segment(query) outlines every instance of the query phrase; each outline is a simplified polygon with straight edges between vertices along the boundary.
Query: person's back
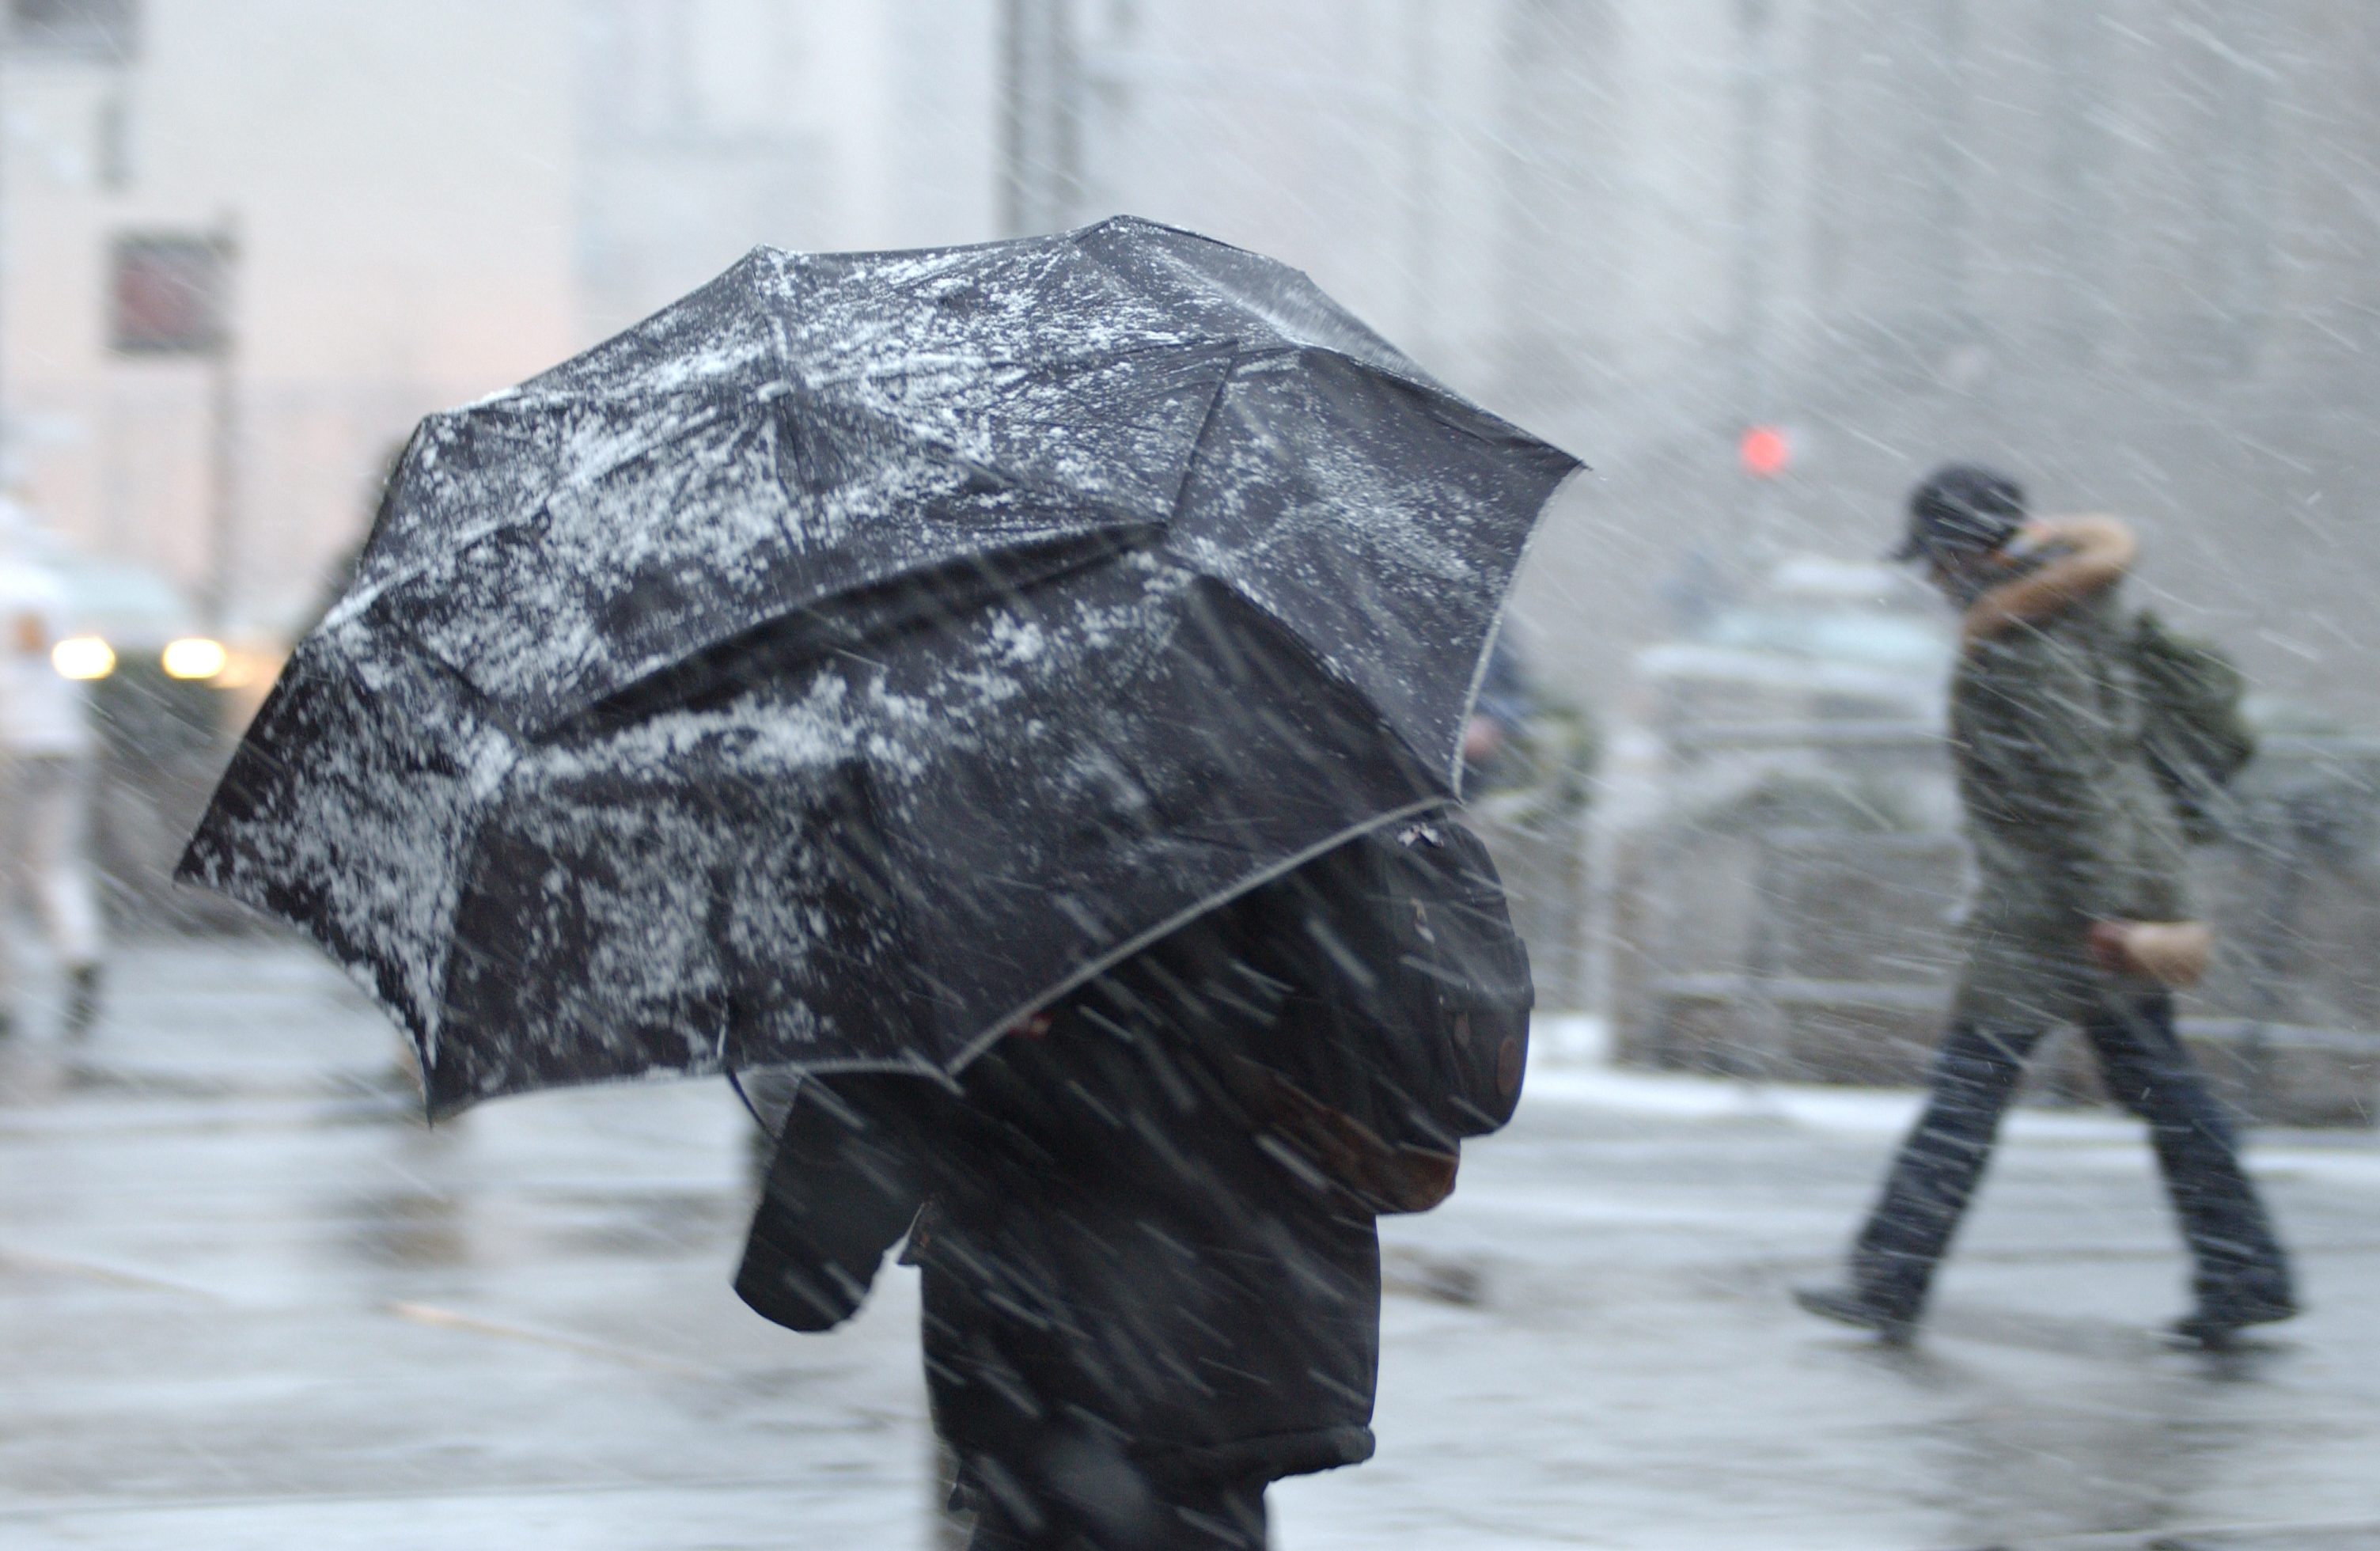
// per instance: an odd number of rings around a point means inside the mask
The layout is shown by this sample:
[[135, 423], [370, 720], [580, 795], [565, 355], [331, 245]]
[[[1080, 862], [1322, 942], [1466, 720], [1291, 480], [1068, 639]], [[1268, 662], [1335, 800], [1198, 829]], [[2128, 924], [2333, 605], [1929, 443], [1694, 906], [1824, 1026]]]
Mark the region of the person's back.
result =
[[951, 1089], [922, 1077], [874, 1074], [806, 1081], [790, 1114], [736, 1288], [759, 1313], [795, 1328], [826, 1329], [856, 1307], [883, 1250], [917, 1215], [908, 1257], [923, 1268], [925, 1358], [937, 1429], [960, 1459], [962, 1498], [978, 1513], [978, 1545], [1261, 1546], [1267, 1483], [1367, 1459], [1378, 1339], [1378, 1213], [1427, 1209], [1451, 1188], [1459, 1140], [1500, 1126], [1517, 1099], [1530, 996], [1525, 962], [1483, 848], [1444, 819], [1361, 837], [1209, 914], [1104, 972], [990, 1048]]
[[1371, 1398], [1377, 1375], [1379, 1272], [1372, 1208], [1318, 1175], [1285, 1169], [1210, 1051], [1184, 1048], [1176, 1031], [1093, 991], [1067, 1002], [1034, 1038], [1011, 1036], [972, 1067], [931, 1155], [929, 1193], [906, 1256], [923, 1269], [925, 1363], [937, 1430], [959, 1458], [966, 1504], [1029, 1545], [1014, 1497], [1077, 1513], [1099, 1545], [1171, 1545], [1164, 1509], [1189, 1504], [1214, 1517], [1248, 1520], [1240, 1539], [1214, 1538], [1214, 1545], [1261, 1545], [1259, 1501], [1270, 1479], [1359, 1462], [1372, 1454]]

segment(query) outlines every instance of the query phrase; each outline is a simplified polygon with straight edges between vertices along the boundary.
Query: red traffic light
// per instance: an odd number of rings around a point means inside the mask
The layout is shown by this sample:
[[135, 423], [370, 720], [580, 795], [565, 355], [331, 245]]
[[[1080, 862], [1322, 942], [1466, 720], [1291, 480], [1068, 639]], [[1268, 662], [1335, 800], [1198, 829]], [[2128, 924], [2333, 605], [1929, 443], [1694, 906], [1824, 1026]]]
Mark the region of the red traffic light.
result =
[[1791, 466], [1792, 452], [1791, 442], [1784, 431], [1777, 427], [1762, 425], [1748, 428], [1739, 441], [1739, 457], [1745, 471], [1756, 479], [1775, 479]]

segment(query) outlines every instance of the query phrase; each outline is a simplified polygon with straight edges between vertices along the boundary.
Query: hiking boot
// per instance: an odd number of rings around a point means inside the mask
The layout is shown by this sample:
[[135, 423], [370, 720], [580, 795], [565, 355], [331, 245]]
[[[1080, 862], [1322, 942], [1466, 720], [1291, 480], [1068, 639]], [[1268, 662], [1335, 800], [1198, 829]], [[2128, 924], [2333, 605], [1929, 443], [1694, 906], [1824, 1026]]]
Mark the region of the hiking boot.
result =
[[1899, 1347], [1910, 1344], [1917, 1324], [1914, 1317], [1893, 1311], [1855, 1288], [1847, 1286], [1798, 1286], [1791, 1290], [1794, 1302], [1806, 1312], [1835, 1322], [1875, 1332], [1885, 1346]]
[[2178, 1320], [2168, 1328], [2177, 1343], [2213, 1351], [2231, 1351], [2238, 1343], [2239, 1332], [2249, 1327], [2277, 1323], [2295, 1317], [2299, 1312], [2292, 1303], [2261, 1303], [2219, 1306], [2204, 1306]]

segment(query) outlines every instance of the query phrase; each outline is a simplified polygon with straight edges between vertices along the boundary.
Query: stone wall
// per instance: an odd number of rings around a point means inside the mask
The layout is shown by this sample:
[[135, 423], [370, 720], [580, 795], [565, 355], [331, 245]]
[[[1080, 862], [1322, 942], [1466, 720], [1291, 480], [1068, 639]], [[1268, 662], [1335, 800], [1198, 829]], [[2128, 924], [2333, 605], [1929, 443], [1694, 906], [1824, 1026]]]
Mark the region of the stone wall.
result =
[[[1860, 790], [1889, 776], [1878, 760], [1895, 741], [1869, 726], [1829, 749], [1826, 729], [1801, 730], [1794, 767], [1779, 766], [1723, 804], [1674, 811], [1610, 844], [1606, 958], [1616, 1051], [1628, 1064], [1795, 1081], [1903, 1085], [1921, 1082], [1944, 1024], [1959, 959], [1956, 922], [1966, 889], [1966, 853], [1954, 833], [1934, 827], [1900, 827]], [[2206, 985], [2181, 1000], [2184, 1035], [2223, 1095], [2250, 1118], [2301, 1124], [2373, 1124], [2380, 1084], [2380, 745], [2338, 739], [2273, 739], [2243, 782], [2228, 838], [2194, 854], [2194, 891], [2223, 947]], [[2035, 1095], [2075, 1101], [2098, 1097], [2095, 1072], [2079, 1041], [2063, 1035], [2031, 1077]], [[1939, 740], [1912, 728], [1899, 745], [1905, 782], [1939, 779]], [[1776, 755], [1739, 740], [1729, 757], [1755, 760]]]

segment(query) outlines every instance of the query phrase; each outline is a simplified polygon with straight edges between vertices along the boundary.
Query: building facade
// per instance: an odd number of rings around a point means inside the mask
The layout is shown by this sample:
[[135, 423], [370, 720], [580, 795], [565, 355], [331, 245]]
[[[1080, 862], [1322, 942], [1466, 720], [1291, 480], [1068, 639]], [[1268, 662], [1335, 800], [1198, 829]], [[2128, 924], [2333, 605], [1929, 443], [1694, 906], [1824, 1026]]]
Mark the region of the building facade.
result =
[[[107, 252], [122, 232], [237, 225], [233, 615], [268, 634], [300, 624], [325, 566], [355, 539], [385, 454], [419, 414], [517, 380], [685, 292], [758, 241], [830, 248], [967, 241], [1134, 212], [1205, 230], [1295, 262], [1456, 385], [1564, 442], [1592, 463], [1548, 523], [1519, 598], [1541, 669], [1589, 703], [1620, 692], [1627, 653], [1790, 551], [1876, 553], [1914, 477], [1949, 455], [2006, 461], [2048, 507], [2120, 510], [2147, 530], [2147, 578], [2186, 620], [2220, 632], [2269, 689], [2355, 720], [2380, 717], [2363, 599], [2380, 585], [2380, 450], [2362, 410], [2380, 386], [2380, 14], [2362, 0], [7, 0], [19, 42], [0, 71], [0, 364], [13, 467], [27, 495], [81, 545], [152, 561], [198, 587], [217, 529], [207, 366], [112, 355], [103, 332]], [[129, 18], [128, 64], [40, 46], [39, 30], [81, 10]], [[1793, 461], [1779, 480], [1748, 479], [1734, 447], [1752, 423], [1784, 427]]]
[[[2363, 721], [2380, 715], [2362, 601], [2380, 582], [2373, 494], [2380, 451], [2359, 409], [2380, 386], [2380, 13], [2354, 0], [1315, 0], [1292, 9], [1220, 0], [1013, 0], [1069, 42], [1040, 56], [1061, 121], [1025, 137], [1039, 224], [1125, 209], [1211, 230], [1299, 262], [1445, 377], [1569, 444], [1593, 465], [1549, 524], [1520, 597], [1543, 660], [1589, 699], [1619, 692], [1627, 649], [1791, 551], [1872, 556], [1887, 544], [1903, 491], [1932, 464], [1953, 455], [2005, 461], [2050, 509], [2116, 509], [2146, 529], [2149, 581], [2185, 619], [2221, 633], [2271, 691]], [[1741, 431], [1765, 422], [1787, 430], [1792, 467], [1773, 484], [1747, 479], [1734, 455]]]
[[[992, 11], [982, 4], [848, 0], [6, 0], [18, 25], [0, 67], [0, 387], [11, 480], [42, 519], [87, 553], [153, 565], [201, 601], [221, 590], [223, 629], [268, 643], [302, 630], [368, 522], [386, 462], [422, 414], [480, 396], [552, 364], [706, 280], [758, 242], [837, 248], [979, 239], [993, 235]], [[110, 339], [112, 255], [125, 237], [228, 237], [227, 357], [124, 354]], [[80, 11], [108, 13], [110, 47], [39, 47], [32, 22]]]

